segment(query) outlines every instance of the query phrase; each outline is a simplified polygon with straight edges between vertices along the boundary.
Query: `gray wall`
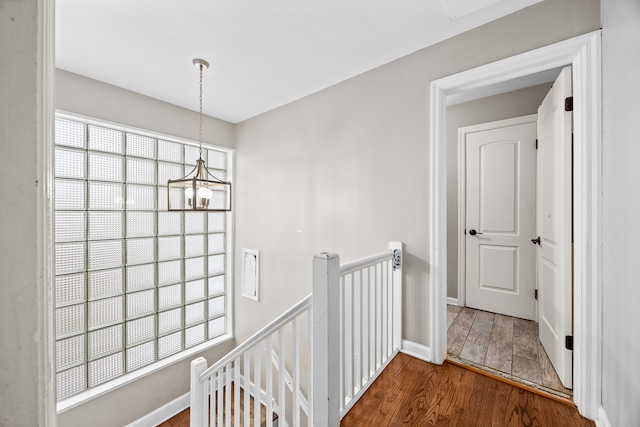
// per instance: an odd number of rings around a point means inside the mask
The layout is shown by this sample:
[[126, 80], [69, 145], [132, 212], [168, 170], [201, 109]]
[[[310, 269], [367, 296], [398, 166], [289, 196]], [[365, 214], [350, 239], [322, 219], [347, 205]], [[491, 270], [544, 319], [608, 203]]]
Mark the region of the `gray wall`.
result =
[[640, 333], [637, 329], [640, 325], [640, 270], [638, 261], [640, 254], [636, 233], [640, 216], [640, 198], [638, 190], [640, 171], [638, 164], [640, 153], [636, 126], [640, 117], [640, 86], [636, 83], [640, 72], [640, 3], [636, 0], [602, 1], [603, 43], [602, 47], [603, 133], [603, 260], [602, 279], [603, 327], [602, 394], [603, 406], [608, 416], [611, 426], [625, 426], [638, 425], [640, 418]]
[[404, 305], [404, 339], [429, 346], [427, 306], [430, 267], [428, 263], [428, 181], [429, 85], [432, 80], [600, 28], [599, 4], [597, 0], [548, 0], [358, 76], [315, 94], [237, 125], [237, 171], [236, 252], [245, 247], [261, 250], [261, 303], [241, 298], [236, 299], [236, 313], [252, 313], [251, 317], [237, 319], [236, 334], [239, 342], [311, 291], [311, 256], [320, 251], [337, 252], [344, 262], [385, 249], [389, 239], [406, 242]]
[[447, 111], [447, 282], [447, 297], [458, 298], [458, 175], [458, 128], [467, 126], [523, 116], [537, 113], [537, 109], [551, 87], [551, 83], [548, 83], [470, 102], [449, 107]]
[[41, 276], [45, 241], [43, 235], [44, 195], [43, 168], [39, 164], [46, 143], [39, 134], [43, 124], [38, 121], [38, 109], [42, 104], [42, 87], [36, 64], [42, 64], [42, 57], [38, 51], [39, 45], [37, 21], [42, 18], [37, 1], [0, 1], [0, 183], [0, 322], [0, 425], [5, 427], [44, 425], [45, 402], [52, 402], [45, 394], [45, 385], [51, 378], [44, 354], [48, 346], [44, 318], [45, 287]]
[[[198, 126], [199, 118], [198, 113], [188, 110], [103, 83], [61, 70], [56, 71], [56, 107], [63, 110], [117, 123], [197, 141], [199, 136]], [[60, 414], [58, 422], [60, 426], [106, 426], [125, 425], [155, 410], [189, 391], [189, 363], [199, 355], [194, 356], [169, 366]], [[234, 148], [234, 128], [230, 123], [205, 116], [203, 133], [205, 142], [227, 147]], [[211, 364], [231, 350], [235, 344], [234, 339], [201, 354]]]

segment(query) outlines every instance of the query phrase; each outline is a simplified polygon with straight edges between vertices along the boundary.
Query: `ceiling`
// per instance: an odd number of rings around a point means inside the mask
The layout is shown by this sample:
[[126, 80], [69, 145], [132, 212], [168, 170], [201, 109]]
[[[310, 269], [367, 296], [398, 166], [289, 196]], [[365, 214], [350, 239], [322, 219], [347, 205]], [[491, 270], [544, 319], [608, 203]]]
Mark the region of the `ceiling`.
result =
[[543, 0], [126, 0], [56, 0], [56, 63], [57, 67], [189, 109], [198, 110], [198, 73], [192, 62], [192, 58], [204, 58], [212, 64], [204, 75], [204, 114], [236, 123], [291, 102], [428, 46]]

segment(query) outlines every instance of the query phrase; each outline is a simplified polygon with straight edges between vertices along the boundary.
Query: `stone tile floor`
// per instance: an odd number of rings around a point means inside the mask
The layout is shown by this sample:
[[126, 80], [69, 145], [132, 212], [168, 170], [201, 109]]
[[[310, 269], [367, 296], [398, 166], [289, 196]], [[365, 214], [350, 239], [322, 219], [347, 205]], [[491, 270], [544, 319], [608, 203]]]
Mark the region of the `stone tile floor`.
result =
[[522, 380], [530, 385], [537, 385], [541, 389], [550, 389], [565, 397], [572, 397], [572, 390], [563, 387], [547, 355], [538, 338], [538, 324], [535, 322], [463, 307], [447, 305], [448, 330], [447, 335], [447, 350], [449, 354], [464, 361], [468, 361], [480, 367], [486, 367], [514, 380]]

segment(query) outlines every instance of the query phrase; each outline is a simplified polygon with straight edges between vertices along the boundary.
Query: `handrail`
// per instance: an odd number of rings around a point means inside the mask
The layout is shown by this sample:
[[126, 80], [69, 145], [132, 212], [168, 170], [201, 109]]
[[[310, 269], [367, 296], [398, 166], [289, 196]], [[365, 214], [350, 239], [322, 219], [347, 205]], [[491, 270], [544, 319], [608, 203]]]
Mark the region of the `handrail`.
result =
[[340, 276], [345, 275], [364, 268], [370, 266], [374, 265], [380, 262], [394, 257], [394, 252], [389, 250], [376, 254], [372, 255], [353, 261], [340, 265]]
[[223, 367], [241, 355], [247, 350], [251, 348], [276, 330], [290, 321], [302, 312], [311, 307], [312, 303], [312, 294], [309, 295], [293, 306], [291, 308], [260, 330], [206, 370], [199, 376], [199, 381], [202, 382], [210, 375], [214, 372]]

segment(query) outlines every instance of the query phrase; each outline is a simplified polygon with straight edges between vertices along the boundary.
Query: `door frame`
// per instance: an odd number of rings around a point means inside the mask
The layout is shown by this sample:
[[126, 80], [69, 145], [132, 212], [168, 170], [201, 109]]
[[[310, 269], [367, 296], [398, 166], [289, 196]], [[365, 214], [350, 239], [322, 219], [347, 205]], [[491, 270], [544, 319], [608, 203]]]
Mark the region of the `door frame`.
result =
[[446, 108], [455, 102], [476, 99], [504, 92], [507, 85], [528, 76], [568, 65], [572, 66], [574, 109], [574, 216], [574, 401], [580, 413], [590, 419], [595, 419], [601, 403], [601, 325], [602, 321], [601, 286], [601, 168], [602, 154], [601, 115], [601, 30], [593, 32], [432, 81], [430, 86], [429, 191], [429, 260], [431, 279], [428, 295], [430, 350], [430, 360], [441, 365], [446, 358], [447, 222], [446, 195]]
[[37, 320], [37, 326], [40, 337], [40, 351], [37, 356], [37, 363], [39, 368], [38, 383], [39, 395], [38, 418], [44, 426], [57, 426], [55, 354], [55, 321], [53, 284], [54, 280], [53, 249], [54, 234], [53, 229], [53, 153], [55, 101], [55, 1], [36, 0], [38, 36], [37, 37], [36, 70], [38, 83], [36, 120], [38, 128], [36, 141], [37, 163], [41, 185], [38, 185], [39, 196], [35, 203], [39, 225], [36, 231], [38, 250], [37, 256], [41, 265], [38, 274], [37, 287], [42, 290], [38, 293], [36, 303], [41, 314]]
[[[530, 115], [495, 121], [474, 125], [458, 128], [458, 231], [458, 288], [457, 297], [458, 305], [462, 306], [466, 306], [466, 236], [462, 231], [466, 228], [466, 138], [468, 134], [512, 126], [530, 123], [537, 123], [537, 114]], [[535, 315], [537, 320], [537, 303]]]

